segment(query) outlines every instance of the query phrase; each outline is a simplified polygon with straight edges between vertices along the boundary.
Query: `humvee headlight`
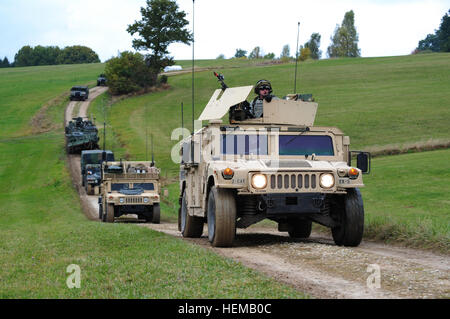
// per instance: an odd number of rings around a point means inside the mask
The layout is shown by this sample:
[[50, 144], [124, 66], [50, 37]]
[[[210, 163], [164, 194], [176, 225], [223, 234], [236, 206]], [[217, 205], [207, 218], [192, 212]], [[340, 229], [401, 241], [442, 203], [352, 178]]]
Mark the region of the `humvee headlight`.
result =
[[256, 189], [262, 189], [266, 187], [267, 185], [267, 176], [263, 174], [257, 174], [253, 175], [251, 180], [252, 186]]
[[149, 202], [149, 198], [148, 197], [144, 197], [143, 201], [144, 203], [148, 203]]
[[349, 177], [352, 179], [356, 179], [358, 177], [359, 173], [359, 171], [358, 170], [354, 168], [350, 168], [348, 172]]
[[333, 174], [327, 173], [320, 175], [320, 183], [321, 187], [325, 188], [329, 188], [333, 187], [335, 182], [335, 178], [334, 178]]
[[122, 203], [126, 202], [125, 201], [125, 199], [123, 198], [119, 198], [119, 202]]

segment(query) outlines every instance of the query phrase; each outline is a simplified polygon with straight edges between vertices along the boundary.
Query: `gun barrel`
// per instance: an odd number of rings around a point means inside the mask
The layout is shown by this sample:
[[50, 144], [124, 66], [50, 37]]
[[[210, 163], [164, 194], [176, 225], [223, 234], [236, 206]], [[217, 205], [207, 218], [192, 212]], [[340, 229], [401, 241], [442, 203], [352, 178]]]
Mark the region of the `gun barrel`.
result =
[[229, 87], [225, 84], [224, 79], [224, 78], [222, 74], [218, 74], [218, 73], [214, 71], [213, 74], [214, 72], [215, 77], [217, 77], [218, 81], [221, 83], [222, 89], [223, 90], [227, 89]]

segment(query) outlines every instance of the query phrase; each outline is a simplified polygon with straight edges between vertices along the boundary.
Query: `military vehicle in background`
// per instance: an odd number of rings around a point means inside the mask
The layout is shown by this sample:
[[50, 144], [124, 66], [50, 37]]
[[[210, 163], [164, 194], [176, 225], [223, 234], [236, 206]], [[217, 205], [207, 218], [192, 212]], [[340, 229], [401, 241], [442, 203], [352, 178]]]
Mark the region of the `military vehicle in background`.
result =
[[99, 195], [99, 188], [101, 181], [101, 163], [104, 161], [114, 161], [114, 155], [112, 151], [108, 150], [105, 151], [101, 150], [85, 150], [81, 152], [81, 156], [80, 160], [81, 168], [82, 185], [86, 190], [87, 195]]
[[100, 74], [98, 77], [97, 82], [97, 86], [106, 86], [107, 81], [106, 76], [105, 74]]
[[143, 219], [148, 222], [156, 223], [160, 223], [160, 170], [154, 166], [154, 163], [150, 161], [121, 161], [119, 162], [103, 162], [102, 167], [102, 183], [100, 188], [99, 207], [99, 218], [105, 222], [114, 222], [115, 218], [119, 217], [123, 215], [133, 214], [137, 215], [139, 219]]
[[85, 120], [81, 117], [77, 117], [72, 119], [65, 128], [66, 144], [66, 149], [69, 154], [77, 153], [83, 150], [91, 150], [99, 148], [98, 141], [99, 143], [98, 130], [93, 121], [89, 120]]
[[71, 88], [70, 95], [70, 101], [77, 100], [85, 101], [88, 99], [89, 95], [89, 88], [86, 86], [74, 86]]
[[[224, 87], [214, 93], [198, 120], [210, 122], [181, 142], [179, 229], [184, 237], [200, 237], [207, 222], [208, 238], [213, 246], [232, 246], [237, 228], [246, 228], [264, 219], [269, 219], [278, 223], [278, 230], [287, 232], [292, 238], [306, 238], [310, 236], [313, 221], [330, 228], [336, 245], [357, 246], [361, 242], [364, 226], [364, 208], [359, 188], [364, 186], [361, 174], [370, 172], [370, 153], [350, 151], [350, 138], [336, 127], [322, 127], [314, 126], [315, 117], [318, 106], [309, 95], [291, 94], [284, 98], [263, 102], [263, 117], [250, 119], [242, 112], [247, 104], [246, 100], [253, 86], [232, 88]], [[222, 119], [231, 108], [236, 116], [231, 116], [229, 124], [223, 124]], [[352, 166], [352, 160], [357, 157], [357, 166]]]

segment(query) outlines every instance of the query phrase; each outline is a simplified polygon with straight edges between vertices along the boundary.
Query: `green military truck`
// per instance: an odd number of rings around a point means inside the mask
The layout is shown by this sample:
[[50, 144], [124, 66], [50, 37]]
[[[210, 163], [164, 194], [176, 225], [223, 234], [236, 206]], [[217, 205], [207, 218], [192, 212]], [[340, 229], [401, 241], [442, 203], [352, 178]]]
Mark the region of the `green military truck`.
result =
[[101, 183], [101, 163], [104, 161], [114, 161], [114, 155], [112, 151], [108, 150], [105, 151], [101, 150], [85, 150], [81, 152], [80, 162], [81, 170], [82, 186], [85, 187], [86, 193], [89, 195], [99, 195], [99, 187]]

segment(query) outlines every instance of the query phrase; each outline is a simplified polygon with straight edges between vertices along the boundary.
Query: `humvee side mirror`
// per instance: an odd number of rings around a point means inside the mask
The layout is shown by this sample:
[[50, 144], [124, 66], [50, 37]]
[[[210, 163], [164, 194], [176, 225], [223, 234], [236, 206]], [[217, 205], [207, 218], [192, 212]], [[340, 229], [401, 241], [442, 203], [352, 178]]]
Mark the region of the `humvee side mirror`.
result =
[[169, 195], [169, 190], [168, 189], [164, 189], [163, 195], [165, 196], [163, 197], [168, 197]]
[[350, 151], [349, 154], [349, 161], [348, 165], [351, 166], [352, 156], [354, 154], [358, 154], [356, 155], [357, 163], [357, 168], [361, 170], [363, 174], [368, 174], [370, 173], [371, 163], [371, 155], [369, 152], [357, 151]]

